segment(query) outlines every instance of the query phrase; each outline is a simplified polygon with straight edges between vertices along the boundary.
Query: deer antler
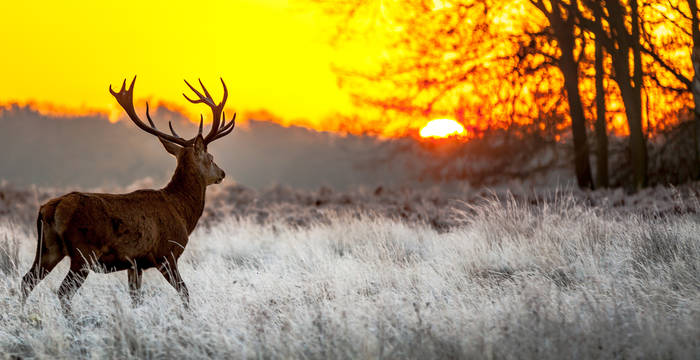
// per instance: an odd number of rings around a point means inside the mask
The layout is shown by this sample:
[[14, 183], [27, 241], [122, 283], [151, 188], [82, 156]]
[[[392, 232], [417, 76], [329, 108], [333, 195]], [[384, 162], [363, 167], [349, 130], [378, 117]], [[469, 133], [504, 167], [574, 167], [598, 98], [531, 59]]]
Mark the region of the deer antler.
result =
[[[133, 104], [133, 90], [136, 78], [135, 75], [128, 89], [126, 89], [126, 79], [125, 79], [119, 92], [114, 92], [110, 84], [109, 92], [114, 96], [119, 104], [126, 112], [134, 123], [141, 129], [162, 139], [175, 143], [184, 147], [188, 144], [188, 141], [176, 135], [173, 130], [173, 136], [159, 131], [150, 117], [148, 103], [146, 107], [146, 113], [150, 126], [150, 127], [143, 122], [136, 113]], [[172, 131], [172, 125], [170, 125], [171, 129]], [[201, 132], [201, 125], [200, 127], [200, 134]]]
[[[192, 99], [183, 93], [183, 96], [192, 103], [203, 103], [210, 107], [212, 111], [213, 120], [211, 129], [204, 139], [205, 145], [230, 133], [235, 126], [236, 113], [230, 121], [227, 125], [226, 120], [223, 110], [228, 96], [227, 88], [222, 78], [220, 78], [223, 88], [224, 93], [221, 102], [217, 105], [212, 98], [210, 94], [199, 78], [198, 81], [204, 93], [204, 95], [196, 89], [185, 80], [185, 82], [190, 89], [197, 95], [199, 99]], [[200, 134], [201, 132], [201, 125], [200, 127]]]
[[[186, 140], [178, 135], [175, 131], [170, 121], [168, 125], [172, 135], [159, 131], [150, 116], [148, 103], [146, 103], [146, 115], [150, 126], [146, 125], [139, 117], [136, 113], [133, 103], [133, 90], [136, 78], [136, 75], [127, 89], [125, 79], [119, 92], [115, 92], [110, 85], [109, 90], [110, 92], [136, 125], [143, 130], [162, 139], [182, 146], [186, 146], [192, 143], [194, 139]], [[185, 82], [199, 98], [194, 100], [189, 98], [183, 92], [183, 96], [189, 101], [193, 103], [204, 103], [212, 109], [213, 119], [212, 127], [204, 139], [205, 145], [230, 133], [235, 128], [236, 113], [228, 124], [223, 110], [228, 96], [227, 88], [222, 78], [221, 80], [224, 91], [223, 98], [219, 105], [215, 104], [210, 94], [200, 80], [199, 82], [204, 92], [204, 95], [198, 91], [185, 80]], [[203, 129], [203, 116], [200, 116], [199, 133], [201, 136]]]

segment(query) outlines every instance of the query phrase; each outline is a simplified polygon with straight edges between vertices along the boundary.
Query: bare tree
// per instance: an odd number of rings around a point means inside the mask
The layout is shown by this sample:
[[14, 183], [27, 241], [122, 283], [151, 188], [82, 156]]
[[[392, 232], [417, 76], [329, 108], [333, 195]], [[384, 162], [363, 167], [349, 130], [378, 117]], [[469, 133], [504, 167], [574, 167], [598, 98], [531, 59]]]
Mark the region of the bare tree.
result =
[[[633, 173], [633, 186], [638, 189], [646, 186], [648, 181], [647, 172], [647, 152], [646, 139], [643, 133], [642, 116], [642, 102], [641, 91], [643, 84], [642, 79], [643, 73], [641, 55], [638, 5], [636, 0], [631, 1], [629, 10], [618, 0], [601, 1], [585, 0], [584, 4], [591, 10], [595, 17], [601, 17], [608, 25], [608, 29], [604, 27], [602, 22], [597, 22], [586, 17], [580, 16], [581, 21], [585, 28], [595, 34], [596, 41], [600, 42], [611, 56], [614, 71], [612, 76], [619, 88], [624, 102], [630, 134], [630, 149]], [[628, 19], [631, 23], [631, 30], [627, 26]], [[633, 65], [630, 64], [630, 53], [632, 57]]]
[[564, 85], [566, 90], [571, 121], [571, 129], [573, 137], [575, 171], [579, 187], [586, 188], [594, 188], [591, 172], [589, 148], [587, 139], [586, 124], [579, 88], [579, 63], [574, 53], [576, 46], [576, 40], [575, 31], [578, 8], [578, 2], [573, 0], [568, 4], [560, 0], [551, 0], [547, 3], [543, 0], [531, 0], [529, 1], [547, 17], [550, 27], [550, 35], [557, 39], [557, 44], [560, 50], [560, 55], [557, 60], [557, 64], [564, 77]]

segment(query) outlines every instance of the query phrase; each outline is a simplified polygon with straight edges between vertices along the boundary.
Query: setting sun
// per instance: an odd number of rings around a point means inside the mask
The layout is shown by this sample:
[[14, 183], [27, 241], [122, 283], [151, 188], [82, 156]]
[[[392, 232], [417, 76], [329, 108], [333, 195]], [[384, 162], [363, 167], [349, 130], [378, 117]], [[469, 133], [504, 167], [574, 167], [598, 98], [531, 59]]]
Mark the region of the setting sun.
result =
[[420, 131], [420, 136], [426, 138], [430, 137], [439, 138], [447, 137], [452, 135], [456, 135], [463, 134], [465, 130], [463, 126], [459, 123], [453, 120], [449, 119], [436, 119], [427, 123]]

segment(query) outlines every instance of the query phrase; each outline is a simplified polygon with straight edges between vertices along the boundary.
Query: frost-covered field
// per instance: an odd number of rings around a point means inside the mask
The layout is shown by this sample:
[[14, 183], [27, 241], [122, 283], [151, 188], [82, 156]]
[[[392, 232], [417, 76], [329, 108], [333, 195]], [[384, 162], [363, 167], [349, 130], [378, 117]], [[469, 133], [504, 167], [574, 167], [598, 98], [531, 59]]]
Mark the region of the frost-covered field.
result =
[[208, 220], [193, 235], [179, 267], [192, 295], [192, 310], [184, 310], [176, 293], [154, 269], [144, 273], [144, 304], [133, 309], [127, 292], [126, 273], [92, 274], [73, 300], [73, 314], [65, 317], [54, 294], [68, 267], [63, 262], [34, 292], [23, 309], [17, 293], [21, 275], [29, 268], [35, 244], [34, 231], [20, 220], [0, 220], [0, 245], [0, 357], [75, 358], [529, 358], [699, 358], [700, 347], [700, 207], [691, 190], [664, 189], [663, 201], [611, 192], [589, 194], [552, 192], [536, 197], [491, 196], [464, 201], [430, 201], [431, 192], [399, 206], [383, 199], [371, 204], [369, 198], [385, 196], [379, 191], [350, 195], [329, 193], [321, 203], [304, 195], [277, 194], [274, 198], [291, 197], [287, 205], [264, 201], [265, 194], [250, 194], [249, 211], [223, 205], [240, 197], [226, 193], [208, 204]]

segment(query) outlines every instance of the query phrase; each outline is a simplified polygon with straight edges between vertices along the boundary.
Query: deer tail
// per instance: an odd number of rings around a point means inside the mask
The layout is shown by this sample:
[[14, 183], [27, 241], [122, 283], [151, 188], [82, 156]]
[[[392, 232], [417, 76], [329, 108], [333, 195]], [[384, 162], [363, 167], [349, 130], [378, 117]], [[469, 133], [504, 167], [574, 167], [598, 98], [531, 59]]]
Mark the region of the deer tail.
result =
[[41, 262], [42, 253], [44, 237], [43, 230], [43, 222], [44, 224], [42, 213], [40, 210], [39, 212], [36, 225], [37, 227], [37, 233], [38, 235], [36, 259], [37, 263], [40, 264]]

